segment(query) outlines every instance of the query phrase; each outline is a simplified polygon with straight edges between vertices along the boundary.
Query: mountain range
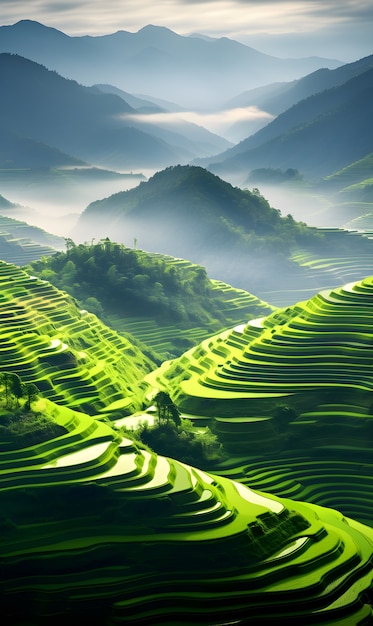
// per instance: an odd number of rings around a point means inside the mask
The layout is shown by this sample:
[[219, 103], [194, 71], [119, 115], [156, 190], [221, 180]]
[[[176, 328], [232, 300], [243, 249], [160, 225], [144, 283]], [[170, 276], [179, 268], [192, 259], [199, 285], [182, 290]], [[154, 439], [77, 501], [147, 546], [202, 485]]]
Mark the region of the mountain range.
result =
[[[72, 212], [71, 197], [84, 198], [83, 185], [101, 200], [91, 201], [64, 240], [13, 218], [26, 208], [0, 195], [0, 235], [0, 572], [3, 619], [8, 626], [109, 626], [131, 624], [216, 626], [226, 624], [318, 624], [322, 626], [368, 626], [372, 621], [373, 372], [372, 367], [373, 243], [370, 231], [312, 228], [273, 207], [257, 189], [235, 187], [215, 173], [255, 184], [255, 172], [290, 189], [289, 183], [353, 198], [360, 216], [373, 201], [371, 106], [373, 91], [373, 56], [337, 69], [319, 69], [322, 59], [280, 60], [224, 38], [182, 37], [164, 28], [149, 26], [136, 33], [120, 32], [100, 37], [73, 37], [29, 20], [0, 29], [0, 194], [12, 188], [49, 194], [46, 204], [50, 218], [61, 199]], [[220, 137], [187, 122], [157, 124], [156, 117], [185, 106], [218, 107], [237, 93], [243, 94], [228, 106], [258, 106], [279, 117], [233, 148]], [[103, 169], [159, 169], [150, 178]], [[209, 169], [190, 163], [207, 155]]]
[[13, 25], [0, 27], [0, 51], [15, 53], [31, 59], [83, 84], [108, 83], [134, 94], [143, 93], [164, 99], [174, 100], [186, 107], [214, 107], [244, 90], [270, 83], [276, 80], [293, 80], [321, 67], [338, 67], [340, 61], [314, 57], [302, 59], [282, 59], [261, 53], [254, 49], [227, 38], [216, 39], [193, 36], [181, 36], [166, 28], [149, 25], [134, 33], [122, 31], [102, 36], [71, 37], [57, 30], [31, 20], [23, 20]]
[[84, 87], [73, 80], [68, 80], [34, 62], [14, 54], [2, 53], [0, 57], [0, 77], [3, 87], [3, 95], [0, 105], [0, 130], [6, 143], [6, 150], [1, 152], [2, 167], [27, 167], [76, 165], [85, 162], [117, 168], [153, 167], [187, 160], [201, 154], [211, 154], [230, 145], [227, 141], [193, 124], [183, 123], [183, 133], [178, 132], [177, 124], [173, 130], [149, 128], [146, 119], [143, 125], [138, 118], [134, 121], [131, 116], [137, 112], [119, 96], [111, 93], [104, 93], [97, 88]]
[[[320, 283], [307, 275], [306, 268], [292, 258], [295, 252], [301, 250], [309, 254], [314, 253], [319, 257], [369, 254], [371, 241], [367, 238], [348, 238], [340, 233], [333, 237], [295, 221], [291, 215], [284, 217], [266, 201], [260, 193], [252, 192], [235, 187], [203, 168], [194, 166], [174, 166], [157, 173], [152, 178], [136, 187], [90, 204], [81, 215], [71, 236], [78, 241], [106, 236], [126, 245], [188, 259], [205, 267], [211, 276], [247, 290], [272, 303], [266, 291], [293, 290], [306, 286], [320, 288]], [[370, 272], [373, 268], [372, 263], [360, 265], [360, 270]]]
[[[370, 123], [373, 88], [373, 68], [359, 73], [340, 85], [324, 90], [298, 102], [282, 113], [266, 126], [234, 147], [210, 161], [209, 168], [218, 173], [238, 177], [248, 173], [252, 169], [261, 167], [287, 169], [291, 168], [298, 169], [310, 179], [320, 179], [364, 157], [372, 152], [373, 140], [373, 131]], [[369, 57], [369, 66], [373, 61], [373, 57]]]

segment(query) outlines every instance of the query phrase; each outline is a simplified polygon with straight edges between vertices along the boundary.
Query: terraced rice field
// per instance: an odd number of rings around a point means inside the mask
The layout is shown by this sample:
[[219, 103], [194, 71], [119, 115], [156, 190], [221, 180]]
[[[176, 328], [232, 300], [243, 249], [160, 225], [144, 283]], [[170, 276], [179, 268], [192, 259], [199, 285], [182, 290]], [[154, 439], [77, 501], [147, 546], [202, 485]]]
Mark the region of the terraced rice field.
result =
[[214, 469], [221, 475], [234, 477], [246, 484], [282, 497], [291, 497], [335, 508], [373, 527], [372, 505], [373, 497], [373, 463], [371, 451], [373, 438], [373, 326], [373, 277], [369, 278], [331, 290], [325, 290], [308, 300], [216, 335], [147, 376], [148, 382], [155, 387], [168, 390], [182, 411], [186, 412], [189, 418], [205, 416], [229, 453], [230, 460]]
[[153, 364], [127, 340], [105, 326], [93, 315], [78, 309], [73, 299], [46, 282], [30, 276], [21, 269], [0, 261], [0, 370], [17, 373], [25, 383], [33, 382], [47, 398], [89, 412], [105, 411], [115, 401], [120, 401], [122, 410], [129, 411], [141, 406], [141, 394], [139, 388], [143, 375], [151, 369]]
[[[320, 290], [334, 288], [346, 282], [355, 282], [373, 274], [373, 262], [371, 228], [368, 215], [366, 220], [360, 224], [359, 220], [351, 223], [351, 230], [335, 228], [317, 228], [318, 232], [324, 236], [324, 245], [323, 250], [330, 249], [330, 256], [324, 257], [325, 253], [311, 252], [300, 248], [292, 253], [291, 260], [305, 270], [298, 288], [287, 291], [286, 287], [278, 291], [266, 291], [259, 294], [263, 299], [278, 307], [284, 307], [309, 298]], [[343, 240], [347, 242], [344, 250], [341, 246]]]
[[189, 397], [201, 397], [201, 404], [206, 399], [211, 400], [245, 396], [248, 401], [260, 397], [292, 396], [296, 401], [298, 395], [309, 390], [330, 391], [351, 389], [352, 398], [354, 391], [366, 394], [367, 402], [373, 387], [373, 372], [369, 366], [372, 361], [372, 345], [373, 279], [369, 278], [357, 283], [350, 283], [341, 288], [322, 291], [308, 301], [275, 312], [266, 318], [252, 321], [215, 336], [185, 354], [180, 360], [165, 364], [154, 376], [160, 380], [170, 371], [174, 374], [175, 367], [189, 364], [185, 374], [181, 371], [177, 381], [181, 389], [180, 395], [182, 402], [187, 406]]
[[44, 408], [67, 431], [65, 435], [32, 447], [0, 452], [0, 500], [2, 516], [1, 550], [2, 614], [6, 624], [35, 623], [39, 625], [91, 623], [95, 626], [122, 624], [146, 624], [214, 625], [223, 623], [290, 624], [322, 624], [333, 626], [369, 624], [373, 616], [369, 598], [372, 581], [372, 530], [329, 509], [268, 495], [246, 487], [235, 480], [217, 476], [141, 449], [107, 424], [44, 400]]
[[[109, 317], [111, 326], [119, 332], [129, 333], [142, 342], [150, 346], [159, 354], [166, 358], [175, 353], [175, 337], [177, 341], [178, 355], [192, 342], [196, 344], [208, 337], [214, 332], [212, 324], [206, 323], [202, 326], [198, 326], [198, 321], [195, 327], [186, 329], [177, 328], [173, 325], [162, 324], [153, 317], [149, 317], [145, 315], [133, 317], [127, 317], [111, 314]], [[275, 308], [244, 290], [235, 288], [221, 281], [210, 280], [212, 288], [209, 298], [219, 300], [220, 310], [228, 322], [225, 326], [229, 327], [236, 322], [252, 318], [259, 314], [269, 313]], [[192, 270], [199, 267], [189, 261], [155, 253], [143, 253], [147, 260], [151, 259], [155, 261], [160, 259], [171, 267], [181, 266]], [[140, 256], [143, 251], [137, 251]]]
[[45, 256], [50, 256], [58, 250], [64, 249], [65, 245], [64, 239], [50, 234], [39, 228], [31, 226], [25, 222], [0, 215], [0, 257], [3, 261], [14, 264], [19, 266], [26, 265]]

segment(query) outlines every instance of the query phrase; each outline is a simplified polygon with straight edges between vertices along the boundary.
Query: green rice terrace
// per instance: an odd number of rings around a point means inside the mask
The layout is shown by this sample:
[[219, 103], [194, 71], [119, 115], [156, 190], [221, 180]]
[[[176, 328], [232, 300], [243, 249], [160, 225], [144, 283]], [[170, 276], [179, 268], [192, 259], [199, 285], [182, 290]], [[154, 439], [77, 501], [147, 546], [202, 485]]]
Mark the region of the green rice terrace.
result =
[[[322, 292], [308, 300], [210, 336], [178, 358], [159, 366], [134, 343], [103, 324], [95, 315], [85, 311], [65, 292], [15, 266], [2, 262], [0, 268], [0, 517], [2, 617], [5, 624], [15, 626], [157, 624], [216, 626], [226, 624], [324, 624], [328, 626], [364, 626], [372, 623], [373, 497], [372, 426], [372, 334], [373, 278]], [[158, 390], [166, 390], [197, 432], [209, 426], [224, 446], [225, 456], [209, 467], [197, 467], [173, 458], [172, 449], [164, 456], [137, 442], [136, 433], [122, 427], [145, 415]], [[235, 296], [226, 285], [229, 300]]]
[[129, 341], [101, 323], [96, 316], [78, 308], [72, 298], [45, 281], [31, 276], [16, 266], [0, 262], [0, 370], [17, 373], [25, 383], [33, 382], [46, 398], [89, 412], [110, 411], [110, 404], [115, 403], [128, 413], [141, 406], [138, 388], [145, 374], [154, 367], [154, 362]]
[[308, 300], [213, 336], [179, 358], [165, 363], [147, 377], [149, 385], [161, 389], [167, 389], [179, 409], [197, 425], [208, 425], [216, 434], [229, 454], [229, 459], [213, 470], [281, 496], [303, 499], [338, 509], [373, 527], [373, 467], [371, 450], [373, 434], [373, 333], [372, 329], [373, 281], [371, 277], [357, 283], [349, 283], [340, 288], [323, 291]]
[[[56, 250], [65, 248], [65, 242], [64, 238], [53, 235], [38, 227], [32, 226], [23, 221], [0, 215], [0, 258], [4, 261], [22, 266], [44, 257], [54, 255]], [[1, 197], [0, 195], [0, 208], [1, 206]]]
[[373, 531], [335, 511], [254, 491], [233, 480], [216, 476], [138, 447], [133, 441], [94, 417], [39, 399], [31, 407], [65, 430], [63, 434], [29, 447], [0, 449], [0, 466], [2, 616], [6, 624], [154, 624], [177, 624], [272, 623], [345, 625], [370, 623], [372, 612], [370, 598]]

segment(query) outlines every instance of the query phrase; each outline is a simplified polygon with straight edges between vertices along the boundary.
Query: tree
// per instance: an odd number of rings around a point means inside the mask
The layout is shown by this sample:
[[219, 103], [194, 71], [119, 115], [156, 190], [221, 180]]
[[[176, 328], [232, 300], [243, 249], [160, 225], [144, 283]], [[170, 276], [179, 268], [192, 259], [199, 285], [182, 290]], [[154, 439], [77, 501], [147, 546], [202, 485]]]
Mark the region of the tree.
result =
[[22, 382], [20, 378], [17, 374], [8, 372], [4, 372], [2, 375], [2, 381], [4, 382], [5, 390], [5, 400], [7, 408], [11, 408], [12, 402], [15, 398], [18, 407], [19, 405], [19, 400], [23, 395], [23, 389]]
[[176, 426], [182, 425], [181, 424], [180, 412], [174, 403], [171, 403], [171, 405], [168, 405], [168, 412], [171, 419], [172, 419]]
[[21, 379], [18, 374], [14, 373], [12, 373], [11, 375], [10, 373], [11, 379], [11, 391], [16, 400], [17, 407], [19, 406], [19, 402], [20, 398], [22, 398], [24, 394], [24, 387], [22, 382]]
[[170, 418], [174, 422], [176, 426], [181, 425], [180, 413], [178, 409], [171, 399], [168, 393], [161, 391], [157, 393], [154, 400], [156, 404], [159, 424], [163, 421], [169, 422]]
[[28, 383], [24, 385], [25, 396], [26, 395], [27, 396], [27, 400], [25, 406], [27, 410], [31, 410], [31, 402], [35, 400], [39, 394], [39, 390], [37, 386], [33, 383]]
[[161, 421], [166, 419], [166, 407], [168, 406], [169, 402], [172, 402], [170, 396], [166, 392], [162, 391], [161, 391], [156, 394], [156, 395], [154, 399], [157, 409], [158, 418], [158, 422], [161, 423]]

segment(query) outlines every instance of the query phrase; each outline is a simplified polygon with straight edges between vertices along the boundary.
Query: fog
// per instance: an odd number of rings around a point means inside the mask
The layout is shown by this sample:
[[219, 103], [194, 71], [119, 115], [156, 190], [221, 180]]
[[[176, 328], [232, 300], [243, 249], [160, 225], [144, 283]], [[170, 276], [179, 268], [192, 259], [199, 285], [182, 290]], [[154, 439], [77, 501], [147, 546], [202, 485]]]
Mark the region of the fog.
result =
[[201, 126], [218, 135], [232, 142], [239, 142], [274, 119], [274, 116], [260, 109], [256, 106], [249, 106], [247, 107], [239, 107], [227, 109], [206, 111], [192, 110], [186, 110], [174, 112], [162, 112], [145, 115], [141, 114], [126, 115], [124, 119], [129, 120], [143, 124], [155, 124], [162, 127], [176, 127], [182, 122], [188, 122]]
[[32, 225], [37, 226], [51, 233], [64, 237], [70, 237], [80, 215], [90, 202], [107, 197], [118, 192], [127, 190], [138, 185], [143, 180], [155, 172], [147, 169], [146, 174], [140, 173], [134, 173], [129, 177], [121, 177], [117, 174], [114, 178], [108, 175], [105, 180], [105, 172], [98, 172], [97, 177], [91, 177], [85, 181], [83, 176], [76, 176], [79, 168], [61, 170], [54, 176], [46, 172], [38, 171], [34, 172], [25, 170], [23, 175], [20, 171], [0, 177], [0, 194], [18, 207], [6, 209], [1, 207], [1, 213], [13, 218], [25, 221]]
[[283, 216], [291, 214], [295, 220], [305, 222], [307, 225], [315, 227], [334, 227], [342, 225], [331, 212], [333, 205], [332, 198], [325, 195], [316, 190], [309, 190], [287, 185], [265, 185], [259, 184], [254, 185], [272, 206], [280, 211]]

